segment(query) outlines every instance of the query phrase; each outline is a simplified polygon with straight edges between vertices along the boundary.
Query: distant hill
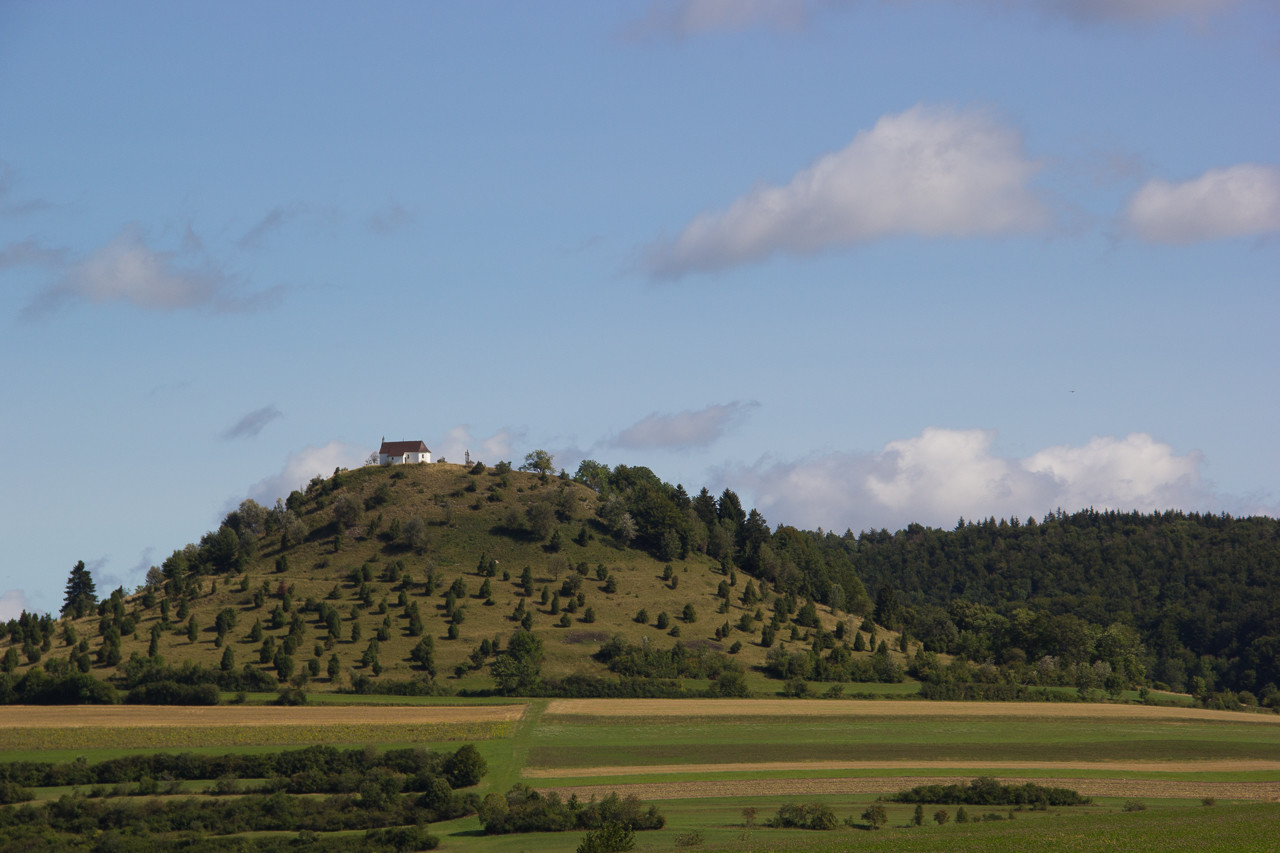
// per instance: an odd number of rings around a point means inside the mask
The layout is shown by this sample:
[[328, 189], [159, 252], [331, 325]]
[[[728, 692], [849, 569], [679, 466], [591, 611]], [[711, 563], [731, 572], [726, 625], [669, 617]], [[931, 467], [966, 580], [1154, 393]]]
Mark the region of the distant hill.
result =
[[[494, 689], [490, 666], [515, 631], [527, 629], [542, 641], [544, 681], [579, 675], [617, 681], [620, 676], [594, 655], [615, 635], [628, 645], [666, 651], [680, 643], [688, 660], [616, 664], [631, 675], [654, 678], [689, 677], [708, 686], [724, 663], [701, 667], [698, 656], [730, 659], [756, 682], [769, 650], [759, 643], [777, 608], [789, 609], [774, 648], [799, 647], [850, 616], [819, 603], [806, 606], [804, 596], [778, 595], [734, 565], [731, 544], [715, 557], [707, 555], [706, 531], [691, 545], [680, 523], [654, 533], [655, 488], [674, 492], [645, 469], [621, 469], [635, 487], [622, 509], [617, 482], [599, 492], [578, 481], [499, 466], [439, 464], [360, 468], [317, 479], [271, 509], [247, 501], [197, 543], [175, 552], [150, 573], [146, 590], [127, 596], [122, 589], [60, 622], [28, 615], [11, 623], [6, 669], [17, 675], [36, 664], [52, 675], [84, 668], [98, 678], [115, 677], [126, 687], [146, 678], [144, 662], [162, 663], [170, 669], [191, 664], [216, 672], [241, 673], [246, 663], [274, 678], [319, 690], [417, 679], [446, 691]], [[420, 645], [429, 641], [431, 680]], [[807, 623], [790, 640], [795, 617]]]
[[1057, 512], [1041, 520], [960, 522], [952, 531], [911, 525], [904, 530], [833, 533], [770, 525], [729, 490], [691, 495], [642, 468], [583, 461], [574, 477], [552, 475], [551, 458], [536, 450], [522, 467], [433, 463], [334, 472], [268, 509], [247, 500], [217, 528], [153, 568], [142, 591], [98, 595], [81, 564], [69, 575], [66, 619], [29, 614], [8, 623], [0, 701], [67, 698], [98, 688], [59, 680], [79, 672], [138, 691], [137, 698], [164, 699], [167, 682], [250, 690], [289, 684], [308, 690], [547, 693], [633, 695], [840, 692], [846, 683], [919, 681], [923, 695], [938, 698], [1118, 697], [1135, 686], [1190, 692], [1208, 705], [1280, 704], [1280, 521], [1174, 513]]

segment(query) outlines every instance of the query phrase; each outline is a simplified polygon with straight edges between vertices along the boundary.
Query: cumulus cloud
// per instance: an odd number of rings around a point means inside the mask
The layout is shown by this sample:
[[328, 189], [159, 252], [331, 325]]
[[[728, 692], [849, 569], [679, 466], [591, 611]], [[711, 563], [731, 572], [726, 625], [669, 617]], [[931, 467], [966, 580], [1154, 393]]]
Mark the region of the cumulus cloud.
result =
[[1280, 232], [1280, 167], [1260, 164], [1242, 164], [1225, 168], [1210, 170], [1196, 178], [1178, 184], [1156, 179], [1147, 182], [1130, 198], [1125, 215], [1128, 226], [1143, 240], [1156, 243], [1181, 244], [1223, 238]]
[[834, 453], [795, 462], [767, 463], [721, 472], [728, 481], [740, 483], [771, 521], [832, 529], [898, 529], [913, 521], [933, 526], [949, 526], [960, 518], [1040, 516], [1057, 508], [1072, 511], [1087, 507], [1123, 510], [1216, 509], [1199, 473], [1203, 461], [1198, 453], [1177, 454], [1171, 446], [1139, 432], [1123, 438], [1097, 436], [1084, 445], [1048, 447], [1020, 460], [992, 453], [995, 431], [930, 428], [911, 438], [890, 442], [878, 453]]
[[129, 225], [109, 244], [72, 266], [59, 281], [36, 296], [22, 313], [28, 318], [44, 315], [78, 299], [95, 305], [119, 301], [142, 309], [162, 312], [209, 307], [218, 312], [242, 312], [256, 310], [275, 303], [283, 291], [279, 287], [248, 294], [234, 293], [232, 279], [209, 261], [191, 256], [191, 252], [177, 253], [151, 249], [138, 225]]
[[939, 237], [992, 236], [1039, 228], [1047, 219], [1045, 208], [1027, 183], [1040, 167], [1025, 155], [1019, 133], [983, 112], [917, 106], [900, 114], [884, 116], [869, 130], [860, 132], [846, 148], [826, 155], [781, 186], [760, 186], [733, 202], [726, 210], [700, 214], [673, 239], [650, 247], [646, 263], [651, 274], [673, 278], [692, 271], [713, 270], [763, 259], [778, 253], [802, 254], [905, 234]]
[[29, 605], [25, 591], [18, 589], [9, 589], [0, 595], [0, 621], [4, 622], [19, 617], [23, 611], [28, 609]]
[[470, 424], [463, 424], [454, 427], [447, 432], [444, 440], [433, 449], [433, 459], [444, 459], [456, 463], [461, 463], [469, 450], [472, 459], [492, 464], [503, 460], [512, 461], [513, 443], [521, 434], [504, 427], [485, 439], [472, 435]]
[[361, 466], [369, 454], [370, 448], [336, 440], [320, 446], [312, 446], [290, 454], [283, 469], [278, 473], [259, 481], [249, 488], [247, 496], [264, 505], [271, 505], [279, 498], [285, 497], [294, 490], [302, 487], [315, 476], [331, 476], [335, 468], [351, 468]]
[[255, 437], [272, 421], [283, 416], [282, 412], [272, 404], [250, 412], [245, 415], [235, 424], [222, 433], [222, 439], [227, 440]]
[[744, 418], [750, 411], [759, 405], [754, 402], [735, 402], [714, 405], [698, 410], [690, 410], [672, 414], [653, 413], [621, 432], [613, 442], [616, 447], [634, 449], [689, 449], [707, 446]]

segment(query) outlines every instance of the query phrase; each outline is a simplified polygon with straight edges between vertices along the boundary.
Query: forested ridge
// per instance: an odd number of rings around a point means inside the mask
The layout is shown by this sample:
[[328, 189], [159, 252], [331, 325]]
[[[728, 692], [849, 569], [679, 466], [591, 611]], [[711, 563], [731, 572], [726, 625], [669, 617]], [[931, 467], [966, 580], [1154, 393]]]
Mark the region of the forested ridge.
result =
[[1032, 664], [1048, 655], [1060, 664], [1087, 659], [1091, 643], [1123, 641], [1131, 628], [1141, 646], [1135, 661], [1152, 683], [1201, 694], [1220, 690], [1272, 693], [1280, 682], [1280, 522], [1270, 518], [1173, 512], [1148, 513], [1085, 510], [1069, 514], [1059, 511], [1042, 519], [962, 521], [951, 531], [914, 525], [892, 534], [882, 530], [838, 538], [866, 587], [877, 590], [875, 616], [880, 623], [904, 628], [928, 649], [963, 655], [973, 660]]

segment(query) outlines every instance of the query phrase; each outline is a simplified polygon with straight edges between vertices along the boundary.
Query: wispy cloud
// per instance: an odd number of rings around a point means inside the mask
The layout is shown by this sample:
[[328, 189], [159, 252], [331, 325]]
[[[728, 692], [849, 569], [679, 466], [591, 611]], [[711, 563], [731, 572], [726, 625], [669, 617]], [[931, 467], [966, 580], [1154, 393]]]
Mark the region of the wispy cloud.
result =
[[224, 313], [237, 313], [258, 310], [277, 303], [285, 288], [279, 287], [248, 293], [237, 292], [233, 278], [207, 259], [192, 254], [161, 251], [150, 248], [140, 226], [130, 224], [109, 244], [69, 268], [56, 283], [39, 293], [25, 308], [23, 314], [28, 319], [48, 314], [77, 301], [97, 305], [116, 302], [146, 310], [164, 312], [205, 308]]
[[[665, 36], [681, 38], [721, 32], [734, 32], [761, 27], [776, 30], [797, 30], [827, 12], [871, 4], [892, 6], [923, 5], [922, 0], [652, 0], [643, 15], [623, 31], [629, 36]], [[1114, 22], [1147, 23], [1180, 18], [1204, 20], [1240, 5], [1240, 0], [934, 0], [942, 2], [988, 8], [1003, 14], [1012, 9], [1022, 9], [1085, 23], [1109, 23]]]
[[1053, 0], [1045, 5], [1048, 9], [1075, 19], [1087, 21], [1154, 21], [1187, 16], [1201, 19], [1230, 9], [1238, 4], [1238, 0]]
[[1280, 233], [1280, 167], [1260, 164], [1241, 164], [1225, 168], [1210, 170], [1196, 178], [1178, 183], [1157, 179], [1148, 181], [1130, 198], [1125, 215], [1128, 226], [1143, 240], [1157, 243], [1184, 244], [1221, 238]]
[[523, 437], [523, 432], [505, 427], [484, 438], [473, 435], [469, 424], [460, 424], [449, 430], [442, 441], [436, 444], [427, 443], [433, 448], [433, 459], [444, 459], [456, 463], [462, 463], [468, 450], [473, 459], [492, 464], [502, 460], [513, 461], [513, 443]]
[[4, 269], [22, 266], [38, 266], [57, 267], [64, 264], [68, 256], [67, 249], [46, 247], [34, 239], [29, 238], [25, 240], [9, 244], [0, 250], [0, 269]]
[[247, 496], [265, 505], [273, 505], [276, 499], [285, 497], [294, 490], [302, 487], [317, 475], [326, 477], [331, 476], [335, 468], [352, 468], [363, 464], [371, 448], [336, 440], [320, 446], [311, 446], [290, 454], [281, 471], [259, 481], [249, 488]]
[[22, 612], [28, 608], [28, 597], [23, 589], [9, 589], [0, 595], [0, 621], [6, 622], [20, 616]]
[[[767, 462], [727, 469], [720, 473], [727, 481], [740, 483], [771, 521], [832, 529], [898, 529], [913, 521], [935, 526], [952, 525], [957, 518], [1016, 517], [1039, 516], [1060, 507], [1069, 511], [1088, 507], [1146, 511], [1168, 508], [1241, 511], [1243, 504], [1214, 495], [1201, 478], [1202, 456], [1197, 452], [1178, 454], [1171, 446], [1141, 432], [1119, 437], [1095, 437], [1082, 446], [1061, 445], [1046, 448], [1021, 459], [1001, 456], [992, 451], [995, 431], [930, 428], [915, 437], [890, 442], [879, 452], [834, 453], [791, 462]], [[1257, 511], [1253, 503], [1244, 511]]]
[[830, 3], [811, 0], [673, 0], [653, 0], [644, 17], [632, 24], [626, 32], [631, 35], [659, 35], [688, 36], [721, 31], [737, 31], [759, 26], [794, 29], [804, 24], [816, 8]]
[[225, 440], [255, 437], [271, 422], [283, 416], [282, 412], [275, 405], [269, 405], [250, 412], [245, 415], [235, 424], [223, 432], [220, 436]]
[[704, 447], [713, 442], [742, 420], [760, 404], [753, 402], [735, 402], [711, 405], [699, 410], [688, 410], [673, 414], [653, 413], [620, 433], [612, 443], [616, 447], [632, 449], [665, 449], [682, 450]]
[[983, 112], [918, 106], [900, 114], [884, 116], [869, 130], [860, 132], [846, 148], [823, 156], [784, 185], [759, 187], [736, 200], [726, 210], [700, 214], [673, 239], [656, 243], [647, 253], [647, 270], [656, 277], [677, 277], [693, 271], [709, 271], [761, 260], [778, 253], [804, 254], [906, 234], [934, 237], [973, 237], [1025, 232], [1045, 225], [1049, 214], [1028, 183], [1040, 167], [1025, 155], [1019, 133]]
[[413, 224], [416, 220], [416, 215], [397, 202], [392, 201], [382, 208], [371, 214], [367, 220], [368, 227], [376, 233], [384, 236]]
[[239, 238], [238, 244], [241, 249], [260, 249], [267, 240], [289, 222], [295, 219], [305, 212], [305, 208], [301, 205], [275, 206]]
[[16, 171], [11, 165], [4, 161], [0, 161], [0, 216], [11, 217], [19, 217], [43, 211], [53, 206], [45, 200], [36, 198], [18, 199], [14, 198], [14, 187], [16, 183]]

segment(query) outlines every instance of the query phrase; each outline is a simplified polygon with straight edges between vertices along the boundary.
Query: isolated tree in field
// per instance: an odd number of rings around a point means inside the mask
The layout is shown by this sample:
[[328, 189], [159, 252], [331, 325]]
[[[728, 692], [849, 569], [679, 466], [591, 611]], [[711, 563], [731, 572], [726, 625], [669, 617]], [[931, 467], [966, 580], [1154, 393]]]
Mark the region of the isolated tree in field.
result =
[[91, 574], [82, 561], [78, 561], [71, 571], [66, 587], [63, 607], [60, 613], [64, 616], [70, 614], [75, 618], [79, 618], [87, 614], [97, 603], [96, 589]]
[[514, 632], [505, 652], [499, 655], [490, 666], [491, 673], [500, 691], [509, 695], [515, 695], [537, 684], [540, 677], [540, 668], [543, 658], [543, 645], [540, 639], [526, 629]]
[[526, 455], [524, 463], [520, 466], [520, 470], [538, 473], [545, 477], [551, 473], [554, 469], [554, 461], [553, 456], [544, 450], [539, 449], [533, 451]]
[[864, 811], [861, 816], [862, 820], [866, 821], [874, 830], [878, 830], [888, 822], [887, 814], [885, 808], [879, 804], [873, 804]]
[[925, 819], [925, 814], [923, 804], [917, 804], [914, 811], [912, 821], [913, 825], [918, 826], [923, 826]]
[[635, 843], [635, 831], [630, 827], [616, 821], [608, 821], [598, 829], [588, 832], [576, 849], [576, 853], [625, 853], [634, 849]]
[[940, 809], [934, 813], [933, 817], [936, 823], [940, 826], [944, 824], [949, 820], [950, 816], [949, 812], [944, 809]]

